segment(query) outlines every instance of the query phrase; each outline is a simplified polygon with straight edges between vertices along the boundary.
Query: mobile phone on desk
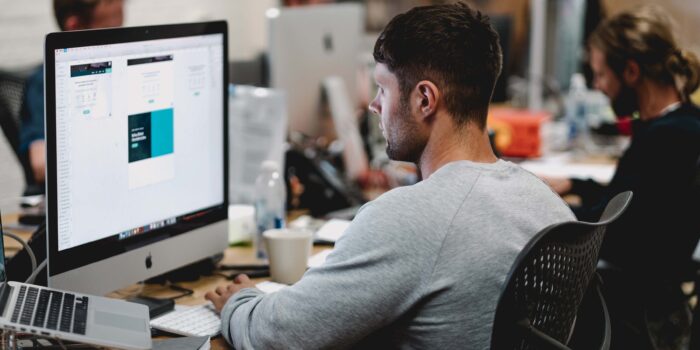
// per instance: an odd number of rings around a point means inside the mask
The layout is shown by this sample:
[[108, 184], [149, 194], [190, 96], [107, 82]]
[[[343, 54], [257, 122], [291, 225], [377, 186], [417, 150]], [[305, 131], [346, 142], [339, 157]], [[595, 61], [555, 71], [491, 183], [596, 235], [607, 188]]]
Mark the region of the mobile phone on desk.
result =
[[46, 216], [45, 208], [42, 206], [34, 206], [36, 207], [23, 208], [20, 213], [18, 217], [18, 223], [22, 225], [33, 226], [37, 226], [45, 222]]

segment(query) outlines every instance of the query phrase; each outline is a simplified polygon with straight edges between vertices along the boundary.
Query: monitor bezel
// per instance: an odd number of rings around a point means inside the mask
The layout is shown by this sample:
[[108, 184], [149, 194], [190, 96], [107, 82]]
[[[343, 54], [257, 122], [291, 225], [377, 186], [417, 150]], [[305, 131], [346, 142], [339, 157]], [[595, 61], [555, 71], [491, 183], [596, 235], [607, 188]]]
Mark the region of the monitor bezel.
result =
[[[228, 86], [228, 36], [227, 23], [223, 21], [103, 29], [52, 33], [46, 35], [45, 44], [44, 76], [46, 154], [47, 166], [46, 170], [47, 220], [47, 251], [49, 262], [47, 269], [50, 277], [94, 263], [195, 230], [202, 227], [227, 219], [228, 207]], [[223, 34], [223, 62], [222, 83], [223, 123], [223, 184], [222, 203], [206, 208], [202, 208], [193, 213], [182, 213], [192, 217], [175, 224], [120, 240], [113, 236], [59, 251], [58, 244], [56, 141], [55, 58], [55, 50], [59, 49], [114, 44], [205, 35]]]

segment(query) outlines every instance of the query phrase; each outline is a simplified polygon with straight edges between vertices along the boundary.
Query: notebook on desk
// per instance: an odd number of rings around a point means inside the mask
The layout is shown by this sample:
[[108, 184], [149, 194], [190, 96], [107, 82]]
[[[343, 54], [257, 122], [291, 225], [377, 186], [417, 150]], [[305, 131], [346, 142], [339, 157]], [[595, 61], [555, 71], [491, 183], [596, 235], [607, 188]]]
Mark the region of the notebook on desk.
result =
[[[151, 341], [148, 310], [145, 306], [124, 301], [65, 291], [6, 280], [6, 272], [3, 240], [0, 239], [0, 310], [0, 328], [12, 331], [65, 340], [102, 346], [129, 349], [151, 349]], [[0, 235], [2, 235], [2, 228], [0, 222]]]

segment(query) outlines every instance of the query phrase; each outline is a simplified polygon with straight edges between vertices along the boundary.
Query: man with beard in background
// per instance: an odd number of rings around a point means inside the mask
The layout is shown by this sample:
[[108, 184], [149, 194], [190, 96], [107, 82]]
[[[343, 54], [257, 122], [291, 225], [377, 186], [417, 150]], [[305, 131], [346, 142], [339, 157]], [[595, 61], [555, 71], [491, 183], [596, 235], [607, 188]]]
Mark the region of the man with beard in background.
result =
[[679, 287], [691, 265], [691, 259], [700, 234], [700, 201], [698, 171], [700, 151], [700, 110], [689, 101], [690, 94], [697, 89], [700, 80], [700, 64], [696, 56], [679, 48], [672, 33], [669, 19], [656, 8], [646, 7], [631, 13], [622, 13], [602, 23], [592, 34], [589, 41], [590, 64], [594, 75], [594, 86], [610, 98], [613, 109], [618, 116], [633, 116], [631, 144], [620, 159], [611, 182], [606, 187], [591, 180], [563, 179], [544, 179], [560, 194], [575, 194], [581, 197], [582, 206], [572, 208], [580, 221], [597, 221], [607, 203], [615, 194], [630, 190], [635, 194], [631, 204], [624, 215], [609, 227], [601, 251], [601, 258], [612, 268], [602, 270], [606, 300], [611, 310], [613, 348], [646, 349], [677, 349], [687, 339], [689, 319], [686, 299]]

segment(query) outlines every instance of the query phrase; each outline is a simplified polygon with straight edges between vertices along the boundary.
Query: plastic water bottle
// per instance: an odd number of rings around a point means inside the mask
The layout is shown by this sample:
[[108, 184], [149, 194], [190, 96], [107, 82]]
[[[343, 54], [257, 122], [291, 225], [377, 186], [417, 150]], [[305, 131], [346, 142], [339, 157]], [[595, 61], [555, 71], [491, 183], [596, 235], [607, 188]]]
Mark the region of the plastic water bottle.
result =
[[263, 232], [269, 229], [282, 228], [285, 226], [285, 216], [286, 190], [284, 180], [278, 164], [274, 161], [263, 161], [260, 172], [256, 180], [255, 189], [255, 215], [257, 231], [255, 238], [256, 255], [258, 259], [266, 259], [267, 255], [262, 236]]
[[568, 139], [569, 147], [576, 151], [586, 151], [589, 134], [589, 129], [587, 121], [587, 89], [584, 76], [578, 72], [571, 76], [569, 91], [566, 101], [566, 119], [568, 126]]

